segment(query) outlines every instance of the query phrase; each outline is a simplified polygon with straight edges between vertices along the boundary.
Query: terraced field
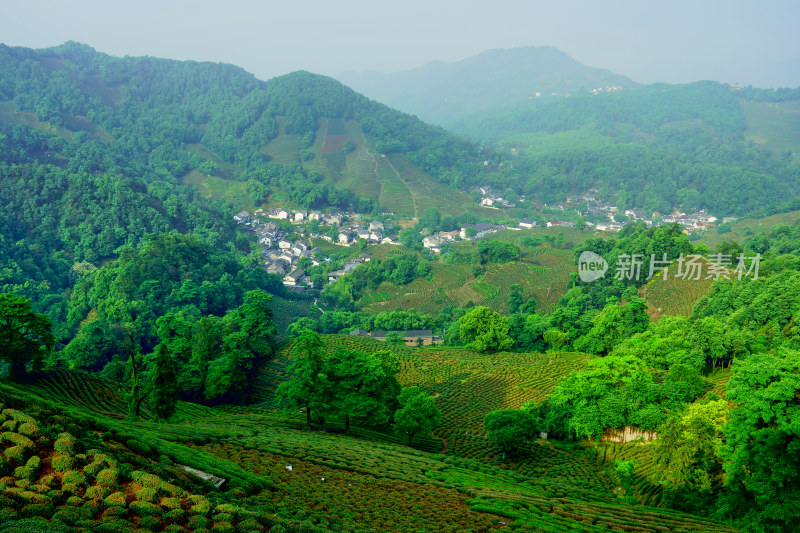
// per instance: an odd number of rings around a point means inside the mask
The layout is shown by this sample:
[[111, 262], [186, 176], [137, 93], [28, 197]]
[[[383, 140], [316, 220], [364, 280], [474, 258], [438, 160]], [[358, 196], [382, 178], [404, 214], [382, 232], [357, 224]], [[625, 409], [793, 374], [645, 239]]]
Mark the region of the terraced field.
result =
[[499, 312], [506, 313], [511, 285], [521, 284], [524, 297], [534, 297], [538, 303], [538, 311], [543, 312], [551, 311], [566, 291], [570, 280], [570, 273], [574, 271], [572, 252], [543, 245], [532, 250], [519, 261], [502, 264], [489, 264], [479, 280], [472, 275], [471, 264], [455, 264], [431, 263], [431, 279], [418, 279], [409, 284], [400, 286], [385, 282], [375, 290], [365, 292], [358, 305], [370, 310], [379, 311], [402, 309], [413, 309], [436, 316], [444, 306], [464, 306], [469, 302], [478, 305], [486, 305]]
[[[595, 532], [605, 531], [724, 532], [735, 530], [711, 521], [655, 507], [660, 502], [658, 490], [646, 480], [653, 469], [649, 446], [564, 444], [537, 440], [515, 456], [505, 459], [486, 441], [481, 420], [487, 410], [518, 407], [527, 400], [545, 397], [558, 377], [583, 366], [588, 357], [580, 354], [512, 354], [478, 355], [465, 350], [390, 347], [401, 359], [401, 382], [418, 384], [436, 396], [445, 416], [442, 430], [412, 448], [399, 444], [394, 436], [380, 428], [355, 428], [346, 436], [338, 423], [308, 429], [301, 414], [275, 411], [274, 387], [259, 387], [256, 405], [207, 407], [180, 403], [178, 420], [166, 424], [121, 420], [126, 407], [114, 385], [89, 375], [62, 370], [39, 375], [21, 386], [0, 381], [0, 420], [5, 430], [0, 445], [12, 462], [21, 453], [24, 465], [0, 480], [0, 529], [13, 521], [27, 530], [68, 531], [109, 531], [141, 528], [152, 531], [210, 530], [225, 531], [299, 531], [490, 531], [508, 526], [524, 530]], [[618, 498], [606, 467], [620, 458], [637, 462], [636, 496], [647, 505], [628, 505]], [[376, 340], [346, 336], [324, 336], [328, 349], [338, 346], [367, 350], [388, 348]], [[178, 469], [175, 464], [188, 464], [230, 480], [219, 491]], [[276, 383], [286, 378], [286, 350], [261, 370], [261, 384]], [[79, 440], [39, 438], [50, 426], [68, 429]], [[23, 459], [38, 454], [43, 464]], [[25, 446], [7, 447], [17, 441]]]
[[[672, 264], [667, 270], [667, 279], [660, 273], [652, 278], [645, 286], [640, 289], [639, 294], [648, 302], [648, 314], [653, 322], [657, 322], [663, 315], [672, 315], [689, 316], [695, 303], [708, 293], [714, 280], [701, 279], [697, 280], [677, 278], [678, 264]], [[703, 265], [703, 273], [707, 268], [708, 260], [700, 259]], [[704, 273], [701, 277], [706, 277]]]

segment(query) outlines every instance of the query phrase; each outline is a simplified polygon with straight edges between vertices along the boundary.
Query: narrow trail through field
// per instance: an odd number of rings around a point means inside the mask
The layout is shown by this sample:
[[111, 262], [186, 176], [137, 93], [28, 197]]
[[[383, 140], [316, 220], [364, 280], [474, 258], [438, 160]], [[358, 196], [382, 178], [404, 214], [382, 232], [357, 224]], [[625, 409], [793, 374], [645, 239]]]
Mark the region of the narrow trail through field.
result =
[[[418, 209], [416, 201], [416, 196], [414, 192], [407, 182], [387, 158], [383, 157], [383, 159], [397, 176], [409, 192], [412, 202], [414, 210], [414, 218], [418, 218]], [[362, 138], [363, 152], [369, 156], [375, 165], [375, 171], [376, 178], [379, 178], [378, 169], [379, 160], [376, 155], [369, 151], [364, 133], [362, 131]], [[378, 179], [381, 184], [381, 192], [383, 192], [383, 183]]]

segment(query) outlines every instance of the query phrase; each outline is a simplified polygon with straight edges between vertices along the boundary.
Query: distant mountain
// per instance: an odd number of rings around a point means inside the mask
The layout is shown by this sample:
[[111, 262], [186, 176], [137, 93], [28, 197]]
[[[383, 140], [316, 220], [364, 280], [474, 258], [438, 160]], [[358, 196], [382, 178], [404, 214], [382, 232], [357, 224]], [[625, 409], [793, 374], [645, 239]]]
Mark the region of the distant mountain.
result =
[[436, 61], [415, 69], [389, 74], [375, 72], [347, 73], [336, 76], [340, 81], [371, 98], [408, 113], [414, 114], [426, 121], [444, 125], [476, 112], [503, 110], [519, 104], [537, 99], [589, 94], [595, 89], [605, 90], [609, 87], [635, 88], [639, 85], [629, 78], [606, 70], [587, 67], [553, 46], [490, 50], [462, 61], [448, 63]]

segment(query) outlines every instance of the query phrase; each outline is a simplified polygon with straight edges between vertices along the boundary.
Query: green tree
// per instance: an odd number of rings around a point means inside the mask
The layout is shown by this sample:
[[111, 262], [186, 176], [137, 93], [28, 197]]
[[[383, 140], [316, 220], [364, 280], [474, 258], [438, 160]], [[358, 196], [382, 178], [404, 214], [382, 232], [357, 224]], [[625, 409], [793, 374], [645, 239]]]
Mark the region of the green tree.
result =
[[350, 421], [363, 421], [377, 426], [387, 422], [391, 411], [395, 405], [401, 388], [395, 376], [400, 367], [396, 359], [390, 352], [384, 351], [371, 354], [359, 351], [337, 348], [328, 360], [331, 399], [328, 412], [343, 418], [345, 422], [345, 431], [349, 433]]
[[509, 327], [507, 319], [489, 308], [484, 306], [478, 306], [467, 312], [460, 320], [459, 336], [462, 342], [478, 352], [492, 352], [511, 349], [515, 343], [509, 335]]
[[505, 457], [506, 452], [515, 452], [522, 448], [538, 434], [537, 419], [530, 413], [523, 410], [497, 410], [487, 414], [483, 420], [490, 440], [501, 449]]
[[298, 406], [305, 409], [306, 415], [306, 423], [310, 425], [312, 418], [312, 412], [318, 409], [324, 410], [328, 407], [326, 365], [323, 349], [323, 344], [319, 334], [311, 330], [301, 330], [293, 343], [288, 370], [291, 376], [289, 380], [280, 384], [277, 390], [278, 396], [288, 399]]
[[154, 365], [152, 372], [152, 409], [158, 420], [168, 420], [174, 412], [177, 402], [177, 394], [178, 390], [176, 369], [173, 361], [173, 357], [166, 345], [162, 342], [156, 348], [153, 360]]
[[513, 284], [510, 288], [510, 294], [508, 300], [508, 308], [509, 314], [513, 314], [517, 313], [524, 302], [522, 295], [522, 286], [518, 284]]
[[417, 387], [405, 387], [398, 397], [400, 408], [394, 413], [394, 431], [399, 436], [406, 436], [408, 444], [412, 443], [416, 435], [429, 432], [439, 426], [442, 412], [436, 407], [435, 399]]
[[386, 343], [392, 345], [405, 345], [404, 334], [398, 331], [390, 331], [386, 333], [385, 340]]
[[568, 335], [566, 333], [553, 329], [545, 331], [542, 335], [543, 339], [550, 347], [552, 351], [557, 351], [566, 343], [568, 339]]
[[800, 471], [797, 467], [800, 462], [800, 403], [798, 395], [800, 388], [800, 353], [792, 351], [777, 355], [755, 354], [734, 365], [734, 374], [727, 387], [726, 398], [735, 404], [730, 421], [723, 429], [725, 440], [721, 453], [726, 473], [726, 483], [731, 506], [738, 512], [746, 515], [746, 522], [759, 524], [766, 531], [793, 531], [800, 521]]
[[671, 418], [659, 429], [659, 438], [655, 441], [656, 453], [658, 467], [655, 472], [656, 478], [665, 490], [665, 499], [671, 506], [694, 512], [698, 512], [713, 504], [713, 491], [722, 482], [723, 474], [720, 453], [724, 441], [723, 428], [729, 417], [730, 409], [726, 400], [717, 400], [704, 403], [689, 404], [684, 411]]
[[36, 313], [31, 309], [30, 300], [8, 293], [1, 293], [0, 298], [0, 357], [10, 364], [9, 375], [12, 379], [16, 379], [25, 373], [27, 364], [38, 365], [50, 351], [54, 343], [54, 339], [51, 330], [52, 325], [50, 319], [43, 315]]

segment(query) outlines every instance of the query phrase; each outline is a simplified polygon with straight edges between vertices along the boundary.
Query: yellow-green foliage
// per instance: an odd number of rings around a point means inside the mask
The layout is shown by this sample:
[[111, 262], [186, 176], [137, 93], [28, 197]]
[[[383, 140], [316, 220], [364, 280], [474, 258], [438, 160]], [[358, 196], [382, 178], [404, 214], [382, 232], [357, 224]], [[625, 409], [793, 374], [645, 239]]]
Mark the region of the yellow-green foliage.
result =
[[66, 454], [60, 453], [56, 453], [52, 458], [52, 466], [55, 471], [60, 471], [60, 472], [72, 470], [76, 464], [76, 460], [71, 456]]
[[0, 429], [10, 432], [15, 432], [19, 423], [15, 420], [6, 420], [1, 426], [0, 424]]
[[169, 497], [165, 497], [167, 498], [162, 498], [160, 502], [160, 506], [167, 509], [181, 509], [181, 504], [179, 498]]
[[78, 486], [87, 486], [87, 480], [86, 476], [82, 473], [78, 471], [74, 470], [70, 470], [65, 472], [62, 477], [62, 485], [66, 485], [70, 484]]
[[193, 504], [190, 508], [191, 514], [207, 516], [211, 510], [211, 504], [208, 499], [202, 496], [197, 495], [193, 495], [188, 498]]
[[9, 432], [5, 432], [0, 435], [0, 443], [7, 444], [9, 443], [18, 446], [22, 447], [29, 451], [32, 451], [36, 449], [34, 442], [29, 438], [27, 436], [16, 433]]
[[98, 485], [90, 487], [86, 490], [85, 497], [86, 499], [97, 500], [102, 500], [109, 496], [110, 492], [109, 488]]
[[6, 449], [4, 452], [5, 457], [10, 463], [20, 465], [24, 463], [26, 459], [27, 455], [25, 449], [20, 446], [13, 446]]
[[157, 491], [154, 489], [149, 487], [145, 487], [136, 492], [136, 500], [146, 502], [154, 502], [157, 497]]
[[104, 486], [111, 488], [115, 488], [118, 484], [119, 474], [118, 470], [111, 468], [106, 468], [101, 471], [97, 474], [96, 479], [98, 484]]
[[76, 439], [71, 434], [67, 433], [61, 433], [58, 437], [54, 444], [54, 450], [57, 452], [62, 453], [66, 455], [75, 455], [75, 449]]
[[122, 507], [127, 506], [127, 498], [125, 493], [121, 492], [115, 492], [105, 498], [104, 502], [106, 506], [118, 506]]
[[32, 417], [21, 411], [14, 409], [9, 408], [2, 411], [3, 415], [7, 416], [22, 423], [35, 423], [35, 421]]
[[162, 509], [156, 505], [152, 503], [143, 501], [134, 501], [129, 505], [129, 509], [134, 512], [142, 516], [162, 516]]
[[25, 422], [20, 425], [17, 431], [22, 434], [29, 437], [34, 438], [39, 436], [39, 429], [37, 425], [33, 422]]
[[23, 466], [16, 468], [14, 474], [16, 478], [32, 481], [36, 479], [41, 464], [41, 460], [38, 456], [34, 456], [28, 459], [27, 463]]

